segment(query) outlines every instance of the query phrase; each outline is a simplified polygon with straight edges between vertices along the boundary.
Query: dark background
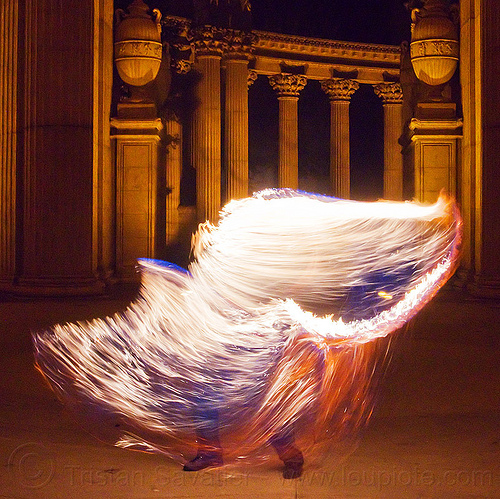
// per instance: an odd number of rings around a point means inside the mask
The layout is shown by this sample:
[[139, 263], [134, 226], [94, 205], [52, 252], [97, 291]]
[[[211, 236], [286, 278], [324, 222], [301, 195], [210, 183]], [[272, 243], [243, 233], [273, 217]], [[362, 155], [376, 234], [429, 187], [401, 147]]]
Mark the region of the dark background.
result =
[[[250, 0], [253, 26], [256, 29], [313, 37], [351, 41], [390, 44], [398, 45], [403, 39], [409, 39], [410, 30], [409, 15], [404, 4], [405, 0], [254, 0]], [[207, 4], [210, 0], [144, 0], [152, 8], [159, 8], [164, 15], [169, 14], [192, 18], [195, 13], [195, 4]], [[115, 0], [115, 8], [125, 8], [133, 0]], [[218, 0], [220, 6], [226, 5], [229, 0]]]
[[294, 1], [278, 0], [251, 0], [253, 25], [257, 29], [307, 36], [340, 40], [399, 45], [403, 39], [409, 39], [410, 24], [409, 19], [409, 14], [404, 5], [403, 0], [298, 0]]

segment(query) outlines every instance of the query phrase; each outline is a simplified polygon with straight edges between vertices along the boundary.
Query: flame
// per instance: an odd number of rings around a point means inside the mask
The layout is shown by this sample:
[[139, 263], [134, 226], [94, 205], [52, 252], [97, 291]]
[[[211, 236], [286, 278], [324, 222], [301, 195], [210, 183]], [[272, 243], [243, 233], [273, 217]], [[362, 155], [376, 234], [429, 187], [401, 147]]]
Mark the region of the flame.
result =
[[115, 442], [117, 446], [163, 452], [181, 461], [194, 450], [199, 432], [216, 431], [221, 434], [226, 462], [262, 452], [275, 435], [290, 432], [305, 452], [313, 451], [325, 443], [337, 443], [368, 421], [373, 409], [374, 386], [389, 354], [390, 334], [398, 330], [433, 297], [457, 267], [462, 222], [454, 201], [443, 194], [433, 206], [393, 202], [360, 203], [288, 190], [265, 190], [247, 199], [230, 202], [222, 211], [219, 225], [202, 224], [193, 238], [194, 260], [187, 271], [166, 262], [144, 259], [139, 261], [142, 274], [141, 295], [124, 313], [90, 322], [60, 325], [34, 336], [37, 365], [58, 395], [70, 403], [80, 402], [121, 418], [120, 433]]

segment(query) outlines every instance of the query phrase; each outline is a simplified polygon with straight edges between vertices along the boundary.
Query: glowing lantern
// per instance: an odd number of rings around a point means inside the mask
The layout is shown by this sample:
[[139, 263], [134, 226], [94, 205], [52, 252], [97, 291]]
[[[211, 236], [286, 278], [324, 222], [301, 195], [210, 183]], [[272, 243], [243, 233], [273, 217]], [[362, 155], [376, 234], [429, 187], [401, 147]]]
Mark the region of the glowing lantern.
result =
[[160, 23], [161, 15], [159, 9], [153, 9], [153, 16], [148, 14], [149, 7], [141, 0], [134, 0], [128, 8], [128, 14], [119, 8], [116, 12], [116, 27], [114, 49], [114, 56], [117, 69], [122, 80], [133, 87], [142, 87], [156, 78], [160, 67], [162, 56], [161, 31]]
[[456, 70], [459, 54], [459, 44], [456, 26], [450, 18], [447, 10], [442, 0], [428, 0], [423, 9], [412, 9], [412, 35], [410, 47], [410, 56], [416, 76], [422, 81], [430, 85], [439, 85], [448, 82]]

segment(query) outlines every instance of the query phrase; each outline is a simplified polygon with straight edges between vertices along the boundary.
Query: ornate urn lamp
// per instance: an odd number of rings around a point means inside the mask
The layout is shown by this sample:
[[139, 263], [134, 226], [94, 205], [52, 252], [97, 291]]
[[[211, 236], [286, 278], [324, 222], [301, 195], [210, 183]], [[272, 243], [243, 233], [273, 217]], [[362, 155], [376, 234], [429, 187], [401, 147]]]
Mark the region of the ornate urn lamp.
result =
[[143, 102], [144, 98], [139, 88], [156, 79], [160, 66], [162, 57], [161, 28], [160, 24], [161, 14], [158, 9], [153, 9], [153, 17], [148, 13], [149, 7], [141, 0], [134, 0], [128, 8], [128, 15], [121, 9], [116, 10], [116, 25], [114, 49], [114, 59], [119, 75], [124, 82], [131, 86], [131, 95], [128, 102]]
[[455, 72], [459, 56], [459, 46], [457, 29], [455, 24], [450, 18], [450, 11], [445, 0], [425, 0], [423, 8], [414, 8], [411, 13], [412, 19], [412, 34], [410, 46], [410, 57], [416, 76], [423, 82], [433, 86], [440, 85], [447, 83]]

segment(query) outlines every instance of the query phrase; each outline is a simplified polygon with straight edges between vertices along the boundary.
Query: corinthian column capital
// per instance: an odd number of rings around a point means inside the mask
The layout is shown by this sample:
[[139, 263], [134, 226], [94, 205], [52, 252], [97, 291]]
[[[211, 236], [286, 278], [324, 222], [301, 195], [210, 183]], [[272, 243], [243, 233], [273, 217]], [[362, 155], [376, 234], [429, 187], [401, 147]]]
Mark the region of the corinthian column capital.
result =
[[177, 74], [187, 74], [192, 68], [193, 63], [192, 56], [193, 47], [192, 42], [192, 37], [191, 22], [186, 19], [179, 18], [172, 16], [166, 16], [162, 21], [162, 39], [168, 43], [171, 61], [171, 67]]
[[184, 59], [172, 59], [171, 64], [171, 66], [176, 73], [181, 74], [186, 74], [190, 71], [191, 71], [193, 64], [191, 61]]
[[288, 74], [284, 73], [280, 73], [275, 75], [269, 76], [269, 81], [273, 89], [277, 92], [279, 97], [298, 97], [301, 91], [307, 83], [306, 77], [301, 75]]
[[354, 93], [359, 87], [359, 83], [354, 80], [339, 78], [334, 78], [330, 79], [321, 81], [321, 86], [322, 90], [326, 93], [331, 101], [349, 101], [351, 97]]
[[193, 40], [196, 56], [205, 55], [213, 55], [221, 57], [226, 48], [227, 43], [226, 38], [226, 30], [215, 26], [204, 25], [206, 26], [199, 26], [193, 29], [191, 33]]
[[398, 104], [402, 103], [403, 99], [403, 94], [402, 89], [400, 83], [379, 83], [381, 84], [374, 85], [373, 88], [376, 95], [381, 98], [384, 104]]
[[249, 89], [257, 79], [258, 77], [257, 73], [254, 71], [249, 71], [248, 74], [247, 81], [247, 85]]
[[254, 33], [246, 31], [231, 29], [225, 29], [225, 56], [229, 59], [239, 59], [248, 60], [254, 50], [254, 45], [258, 37]]

